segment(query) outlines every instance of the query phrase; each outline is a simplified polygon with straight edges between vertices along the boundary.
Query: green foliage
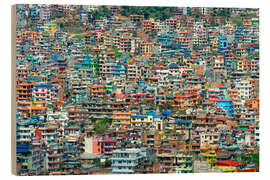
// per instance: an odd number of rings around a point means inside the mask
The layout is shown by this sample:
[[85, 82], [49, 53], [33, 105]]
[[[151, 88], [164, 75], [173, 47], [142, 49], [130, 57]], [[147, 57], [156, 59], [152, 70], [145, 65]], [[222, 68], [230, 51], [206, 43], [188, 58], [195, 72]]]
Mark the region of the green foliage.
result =
[[90, 116], [89, 119], [92, 123], [96, 122], [96, 119], [94, 117]]
[[233, 19], [232, 17], [232, 22], [238, 26], [244, 25], [243, 24], [242, 18], [238, 17], [234, 17]]
[[102, 17], [109, 17], [110, 15], [110, 11], [106, 6], [102, 6], [96, 10], [93, 11], [91, 15], [92, 15], [92, 18], [93, 20], [98, 19]]
[[122, 57], [123, 53], [118, 51], [118, 49], [114, 49], [111, 51], [115, 53], [114, 58], [117, 59]]
[[231, 12], [230, 8], [213, 8], [212, 14], [213, 16], [226, 17], [230, 17], [231, 16]]
[[103, 120], [97, 121], [94, 123], [94, 130], [95, 130], [97, 134], [101, 134], [105, 132], [108, 128], [109, 127], [108, 124], [109, 124], [108, 122], [108, 118], [104, 118]]
[[100, 158], [95, 159], [93, 160], [94, 162], [94, 164], [99, 165], [100, 165]]
[[257, 154], [252, 154], [249, 156], [252, 163], [253, 162], [255, 164], [259, 164], [259, 153], [255, 153]]
[[83, 50], [82, 52], [87, 55], [88, 55], [92, 52], [94, 52], [90, 49], [88, 50]]
[[255, 153], [249, 154], [245, 154], [241, 153], [243, 154], [238, 154], [237, 156], [237, 160], [248, 164], [249, 163], [253, 163], [257, 166], [259, 166], [259, 153], [253, 154]]
[[249, 16], [256, 17], [257, 16], [256, 13], [253, 13], [249, 14]]
[[80, 35], [82, 34], [73, 36], [73, 38], [78, 39], [84, 39], [84, 35]]
[[101, 120], [101, 123], [106, 124], [108, 123], [108, 118], [103, 118], [105, 119]]
[[259, 57], [259, 52], [255, 52], [255, 53], [247, 57], [247, 59], [251, 60], [252, 59], [256, 58], [254, 57]]
[[120, 58], [122, 57], [122, 53], [120, 52], [116, 52], [115, 55], [115, 59]]
[[164, 20], [171, 16], [172, 16], [172, 12], [176, 9], [172, 7], [157, 7], [135, 6], [123, 6], [121, 11], [121, 15], [125, 16], [129, 16], [133, 14], [144, 15], [145, 20], [146, 19], [151, 18], [162, 20]]
[[110, 159], [106, 159], [105, 163], [105, 167], [110, 167], [112, 165], [112, 161]]
[[99, 75], [99, 68], [97, 66], [93, 66], [93, 75], [95, 76]]
[[71, 126], [75, 126], [77, 124], [73, 121], [70, 121], [69, 124]]

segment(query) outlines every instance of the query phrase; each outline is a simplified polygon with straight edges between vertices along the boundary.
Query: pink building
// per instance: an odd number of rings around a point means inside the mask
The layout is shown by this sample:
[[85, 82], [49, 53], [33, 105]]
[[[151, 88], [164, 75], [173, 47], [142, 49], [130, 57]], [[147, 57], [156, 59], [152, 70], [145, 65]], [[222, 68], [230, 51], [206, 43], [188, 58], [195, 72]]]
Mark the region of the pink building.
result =
[[117, 141], [115, 138], [111, 138], [107, 136], [99, 136], [93, 135], [95, 136], [87, 137], [85, 139], [85, 152], [95, 154], [100, 154], [111, 155], [113, 150], [117, 149], [116, 148]]

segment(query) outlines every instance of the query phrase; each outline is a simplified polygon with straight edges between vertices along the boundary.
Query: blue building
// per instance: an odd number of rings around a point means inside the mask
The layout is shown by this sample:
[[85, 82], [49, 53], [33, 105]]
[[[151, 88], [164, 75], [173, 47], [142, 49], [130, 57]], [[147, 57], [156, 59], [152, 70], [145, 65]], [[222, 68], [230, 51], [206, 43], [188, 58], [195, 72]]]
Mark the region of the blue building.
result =
[[227, 37], [219, 35], [218, 37], [219, 43], [219, 51], [221, 52], [226, 49], [228, 48], [228, 42]]
[[81, 22], [86, 22], [87, 24], [90, 20], [90, 12], [89, 11], [81, 10], [79, 12], [80, 18], [79, 18]]
[[233, 116], [233, 103], [231, 99], [226, 99], [223, 97], [219, 97], [216, 102], [216, 107], [222, 109], [220, 110], [224, 110], [226, 112], [227, 116]]
[[55, 65], [58, 66], [59, 70], [65, 70], [67, 66], [67, 62], [65, 58], [63, 57], [64, 56], [58, 53], [56, 53], [52, 55], [52, 61], [55, 62]]
[[112, 67], [113, 76], [116, 77], [125, 77], [126, 75], [127, 68], [126, 67], [123, 63], [115, 63]]
[[228, 73], [229, 72], [237, 70], [237, 63], [238, 65], [237, 59], [233, 58], [234, 59], [226, 59], [225, 57], [225, 67]]

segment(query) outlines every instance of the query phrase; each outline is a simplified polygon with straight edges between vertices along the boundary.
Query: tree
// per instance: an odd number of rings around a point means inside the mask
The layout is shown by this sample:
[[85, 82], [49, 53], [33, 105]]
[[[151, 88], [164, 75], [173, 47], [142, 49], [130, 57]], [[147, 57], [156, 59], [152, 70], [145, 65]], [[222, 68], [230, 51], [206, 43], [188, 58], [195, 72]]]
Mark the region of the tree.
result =
[[112, 161], [110, 159], [106, 159], [105, 162], [105, 167], [110, 167], [112, 165]]
[[99, 167], [100, 163], [100, 158], [96, 158], [98, 159], [94, 159], [94, 164], [98, 165]]
[[144, 7], [136, 6], [123, 6], [121, 11], [121, 15], [125, 16], [129, 16], [133, 14], [145, 15], [144, 16], [145, 19], [152, 18], [158, 19], [160, 20], [164, 20], [171, 16], [172, 16], [172, 12], [176, 9], [172, 7], [156, 7], [142, 6]]
[[97, 134], [101, 134], [105, 132], [108, 128], [109, 127], [108, 124], [108, 120], [109, 122], [108, 118], [104, 118], [103, 120], [97, 121], [94, 123], [94, 130], [95, 130]]
[[95, 123], [96, 121], [96, 119], [92, 116], [89, 117], [90, 123]]
[[108, 8], [106, 6], [102, 6], [96, 10], [95, 9], [92, 13], [92, 20], [94, 20], [98, 19], [102, 17], [108, 17], [110, 16], [110, 12]]

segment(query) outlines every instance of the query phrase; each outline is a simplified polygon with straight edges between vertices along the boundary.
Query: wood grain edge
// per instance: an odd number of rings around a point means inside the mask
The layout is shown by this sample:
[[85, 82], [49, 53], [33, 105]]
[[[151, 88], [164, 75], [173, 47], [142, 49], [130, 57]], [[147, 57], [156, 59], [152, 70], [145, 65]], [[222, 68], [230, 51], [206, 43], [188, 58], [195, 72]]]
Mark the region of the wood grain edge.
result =
[[16, 166], [16, 5], [12, 5], [11, 8], [11, 172], [13, 175], [17, 175]]

